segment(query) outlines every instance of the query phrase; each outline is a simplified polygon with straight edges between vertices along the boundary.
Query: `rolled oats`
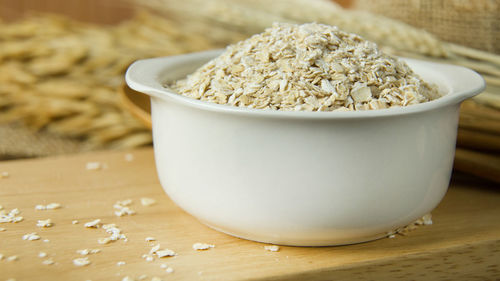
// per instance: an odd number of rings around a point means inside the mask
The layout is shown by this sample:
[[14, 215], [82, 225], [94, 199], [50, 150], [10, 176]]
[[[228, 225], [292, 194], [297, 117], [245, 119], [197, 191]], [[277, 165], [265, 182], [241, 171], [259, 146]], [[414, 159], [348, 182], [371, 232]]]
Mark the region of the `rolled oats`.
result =
[[151, 198], [144, 197], [139, 200], [141, 200], [141, 204], [144, 206], [150, 206], [155, 204], [156, 202], [156, 200]]
[[35, 206], [35, 210], [51, 210], [58, 209], [62, 207], [60, 203], [51, 203], [47, 205], [37, 205]]
[[43, 261], [42, 260], [42, 264], [47, 265], [51, 265], [55, 263], [53, 259], [49, 258], [50, 259], [47, 259]]
[[9, 262], [16, 261], [19, 259], [17, 255], [12, 255], [14, 256], [10, 256], [5, 259]]
[[91, 263], [89, 259], [87, 258], [89, 257], [85, 257], [81, 258], [77, 258], [73, 260], [73, 264], [76, 266], [82, 267], [80, 266], [86, 266], [90, 264]]
[[38, 220], [37, 224], [35, 225], [42, 228], [52, 227], [53, 225], [52, 221], [50, 220], [52, 219], [47, 219], [45, 220]]
[[38, 240], [41, 238], [36, 232], [32, 232], [34, 233], [28, 233], [30, 234], [23, 235], [22, 239], [25, 240], [31, 241]]
[[267, 245], [263, 247], [265, 248], [264, 249], [268, 251], [274, 252], [278, 252], [280, 249], [280, 247], [276, 245]]
[[241, 107], [290, 111], [303, 111], [368, 110], [405, 106], [430, 101], [440, 96], [436, 87], [425, 82], [409, 68], [405, 62], [380, 52], [376, 44], [365, 40], [357, 35], [341, 31], [336, 27], [313, 23], [299, 25], [293, 24], [277, 23], [264, 32], [228, 47], [223, 54], [209, 62], [184, 79], [167, 86], [181, 95], [204, 101]]
[[24, 219], [22, 216], [18, 216], [21, 212], [16, 208], [15, 208], [8, 212], [4, 211], [6, 210], [0, 209], [0, 223], [16, 223], [20, 222]]
[[47, 257], [47, 253], [43, 252], [39, 252], [38, 257], [42, 258]]
[[215, 246], [215, 245], [204, 243], [196, 243], [192, 245], [192, 248], [195, 250], [207, 250], [211, 248], [214, 248]]
[[85, 223], [84, 226], [88, 228], [99, 228], [101, 224], [101, 220], [99, 219], [95, 219], [95, 220]]

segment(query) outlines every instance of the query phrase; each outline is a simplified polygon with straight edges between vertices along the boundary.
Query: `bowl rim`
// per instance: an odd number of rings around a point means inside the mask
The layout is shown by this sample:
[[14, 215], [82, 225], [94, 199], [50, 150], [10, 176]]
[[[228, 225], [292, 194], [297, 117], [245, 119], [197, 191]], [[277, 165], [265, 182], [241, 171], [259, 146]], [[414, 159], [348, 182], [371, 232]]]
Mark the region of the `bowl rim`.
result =
[[[442, 97], [428, 102], [402, 107], [393, 107], [384, 109], [368, 110], [340, 111], [286, 111], [267, 109], [259, 109], [219, 104], [195, 99], [181, 95], [164, 86], [166, 80], [175, 80], [173, 79], [165, 79], [165, 74], [170, 70], [175, 69], [186, 63], [196, 63], [200, 66], [221, 54], [223, 50], [219, 49], [181, 55], [138, 60], [131, 64], [126, 72], [125, 79], [130, 88], [151, 96], [152, 100], [158, 99], [171, 101], [181, 105], [207, 111], [258, 117], [313, 119], [351, 119], [396, 116], [426, 112], [451, 105], [458, 104], [464, 100], [478, 94], [484, 90], [485, 82], [481, 75], [470, 69], [459, 66], [406, 58], [398, 58], [405, 61], [412, 69], [417, 68], [430, 71], [441, 79], [440, 90], [444, 87], [447, 91]], [[418, 75], [423, 76], [419, 72], [415, 71]]]

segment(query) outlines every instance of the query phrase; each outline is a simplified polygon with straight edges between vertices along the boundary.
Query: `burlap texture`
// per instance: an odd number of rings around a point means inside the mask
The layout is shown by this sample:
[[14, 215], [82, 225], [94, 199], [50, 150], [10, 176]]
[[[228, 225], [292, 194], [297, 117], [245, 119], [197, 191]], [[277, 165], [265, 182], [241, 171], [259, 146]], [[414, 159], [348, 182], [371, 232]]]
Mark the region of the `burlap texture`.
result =
[[84, 142], [73, 138], [68, 138], [55, 135], [44, 132], [38, 132], [34, 131], [30, 128], [26, 127], [19, 123], [12, 124], [0, 124], [0, 160], [4, 160], [24, 158], [39, 157], [53, 155], [66, 154], [87, 151], [91, 148]]
[[355, 0], [353, 7], [357, 9], [362, 9], [405, 22], [409, 24], [426, 30], [446, 41], [494, 53], [500, 53], [500, 0], [385, 0], [381, 1], [369, 0]]

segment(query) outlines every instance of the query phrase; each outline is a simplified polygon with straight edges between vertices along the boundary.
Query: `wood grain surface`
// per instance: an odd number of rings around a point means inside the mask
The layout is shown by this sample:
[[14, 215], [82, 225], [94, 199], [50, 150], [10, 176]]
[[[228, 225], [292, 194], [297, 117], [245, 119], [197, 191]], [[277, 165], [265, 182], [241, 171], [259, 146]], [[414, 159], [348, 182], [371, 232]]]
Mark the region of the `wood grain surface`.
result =
[[[18, 207], [24, 219], [21, 223], [0, 223], [6, 230], [0, 233], [0, 253], [5, 256], [0, 262], [0, 281], [12, 278], [18, 280], [122, 280], [126, 275], [136, 279], [145, 273], [150, 281], [154, 275], [164, 280], [496, 280], [500, 279], [500, 190], [496, 187], [477, 179], [455, 177], [445, 198], [433, 213], [433, 225], [420, 227], [406, 235], [353, 245], [332, 247], [281, 247], [279, 252], [264, 251], [264, 244], [231, 237], [206, 227], [174, 205], [164, 193], [157, 179], [152, 149], [132, 151], [134, 161], [125, 161], [125, 152], [104, 152], [45, 159], [0, 162], [0, 172], [9, 172], [9, 177], [0, 179], [0, 203], [6, 211]], [[128, 242], [118, 241], [105, 245], [98, 244], [96, 239], [106, 236], [103, 229], [86, 229], [83, 224], [98, 217], [104, 223], [116, 223], [128, 237]], [[155, 237], [162, 247], [177, 251], [177, 256], [147, 262], [141, 255], [148, 253], [153, 243], [144, 241], [147, 236]], [[137, 215], [120, 217], [113, 215], [113, 203], [129, 198], [135, 200], [130, 207], [136, 211]], [[71, 260], [81, 257], [76, 250], [87, 249], [101, 249], [100, 253], [89, 255], [90, 265], [83, 267], [74, 266]], [[39, 211], [35, 210], [35, 204], [62, 203], [62, 209]], [[88, 161], [99, 161], [108, 167], [94, 172], [85, 169]], [[191, 246], [196, 242], [211, 243], [216, 247], [205, 251], [194, 251]], [[36, 226], [37, 220], [51, 218], [55, 226], [42, 229]], [[43, 251], [57, 263], [44, 266], [37, 254]], [[42, 239], [34, 241], [24, 241], [22, 235], [36, 231]], [[140, 197], [156, 198], [157, 204], [150, 206], [141, 206]], [[160, 264], [166, 264], [174, 269], [174, 273], [166, 273]], [[18, 255], [18, 261], [7, 261], [5, 257]], [[125, 265], [117, 267], [117, 261], [126, 261]], [[72, 220], [79, 220], [80, 224], [72, 224]]]

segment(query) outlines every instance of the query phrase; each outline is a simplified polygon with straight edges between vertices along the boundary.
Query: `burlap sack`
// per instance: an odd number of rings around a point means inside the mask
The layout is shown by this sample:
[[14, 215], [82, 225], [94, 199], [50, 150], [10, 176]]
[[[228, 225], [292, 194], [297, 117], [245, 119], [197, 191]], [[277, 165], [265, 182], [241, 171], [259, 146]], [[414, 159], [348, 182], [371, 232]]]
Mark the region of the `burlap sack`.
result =
[[37, 132], [18, 123], [12, 124], [0, 124], [0, 160], [6, 160], [24, 158], [39, 157], [53, 155], [66, 154], [87, 151], [91, 148], [86, 143], [73, 138], [67, 138], [50, 134], [45, 132]]
[[388, 17], [402, 21], [414, 26], [422, 28], [436, 35], [443, 40], [486, 51], [500, 54], [500, 0], [384, 0], [380, 1], [370, 0], [354, 0], [353, 8], [365, 10], [384, 15]]

